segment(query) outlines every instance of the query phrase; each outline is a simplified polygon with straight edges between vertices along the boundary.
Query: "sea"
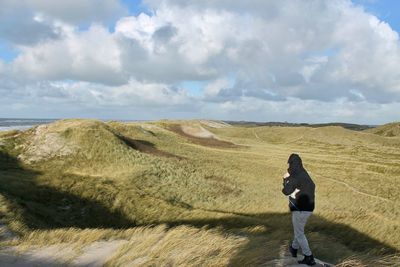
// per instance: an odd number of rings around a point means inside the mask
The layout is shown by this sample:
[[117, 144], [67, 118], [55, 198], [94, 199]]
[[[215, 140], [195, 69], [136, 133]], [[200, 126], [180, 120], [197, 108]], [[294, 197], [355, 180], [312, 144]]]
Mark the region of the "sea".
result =
[[15, 118], [0, 118], [0, 131], [15, 130], [24, 130], [32, 127], [38, 125], [47, 124], [55, 121], [57, 119], [35, 119]]

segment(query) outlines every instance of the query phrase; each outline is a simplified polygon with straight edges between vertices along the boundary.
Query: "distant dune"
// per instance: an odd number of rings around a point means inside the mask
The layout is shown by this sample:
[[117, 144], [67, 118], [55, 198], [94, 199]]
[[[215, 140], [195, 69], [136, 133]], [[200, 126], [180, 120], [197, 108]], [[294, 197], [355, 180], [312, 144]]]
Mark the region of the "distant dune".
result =
[[371, 129], [367, 130], [368, 132], [383, 136], [390, 137], [399, 137], [400, 135], [400, 122], [393, 122], [395, 123], [390, 123]]
[[377, 126], [371, 125], [365, 125], [346, 123], [337, 122], [329, 123], [319, 123], [315, 124], [307, 123], [300, 123], [278, 122], [262, 122], [240, 121], [224, 121], [227, 123], [237, 126], [253, 127], [266, 126], [270, 126], [291, 127], [314, 127], [312, 128], [320, 127], [335, 126], [339, 126], [347, 129], [360, 131], [373, 128]]

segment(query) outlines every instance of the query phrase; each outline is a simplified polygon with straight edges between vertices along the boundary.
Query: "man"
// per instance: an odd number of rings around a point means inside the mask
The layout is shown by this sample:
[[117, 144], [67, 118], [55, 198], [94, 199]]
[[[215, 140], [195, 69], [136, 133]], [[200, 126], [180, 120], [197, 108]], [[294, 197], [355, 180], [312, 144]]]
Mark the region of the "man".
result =
[[315, 185], [311, 178], [303, 166], [300, 156], [296, 154], [291, 154], [288, 160], [289, 168], [283, 179], [283, 186], [282, 193], [289, 197], [289, 207], [292, 214], [292, 220], [294, 232], [294, 238], [292, 243], [289, 248], [292, 256], [297, 258], [297, 252], [300, 246], [304, 255], [304, 259], [297, 262], [301, 264], [316, 265], [315, 261], [309, 246], [308, 241], [304, 233], [304, 228], [308, 219], [314, 210], [315, 204]]

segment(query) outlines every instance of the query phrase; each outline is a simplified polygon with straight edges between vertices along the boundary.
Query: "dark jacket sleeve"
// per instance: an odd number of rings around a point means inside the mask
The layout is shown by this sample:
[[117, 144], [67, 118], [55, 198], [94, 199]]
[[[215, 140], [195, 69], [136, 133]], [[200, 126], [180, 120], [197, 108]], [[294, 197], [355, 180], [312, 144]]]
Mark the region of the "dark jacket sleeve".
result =
[[292, 177], [287, 177], [289, 178], [283, 179], [283, 186], [282, 193], [286, 195], [287, 196], [293, 193], [295, 190], [297, 186], [296, 180]]

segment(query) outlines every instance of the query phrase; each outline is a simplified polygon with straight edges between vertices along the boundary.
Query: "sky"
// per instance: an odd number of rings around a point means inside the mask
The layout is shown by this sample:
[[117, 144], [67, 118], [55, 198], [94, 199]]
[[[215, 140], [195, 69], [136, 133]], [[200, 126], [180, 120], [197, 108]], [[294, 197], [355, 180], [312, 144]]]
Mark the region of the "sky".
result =
[[235, 0], [75, 0], [63, 1], [41, 0], [0, 0], [0, 117], [25, 118], [89, 118], [126, 120], [199, 119], [306, 122], [310, 123], [341, 122], [367, 124], [380, 124], [400, 120], [400, 1], [378, 0]]

